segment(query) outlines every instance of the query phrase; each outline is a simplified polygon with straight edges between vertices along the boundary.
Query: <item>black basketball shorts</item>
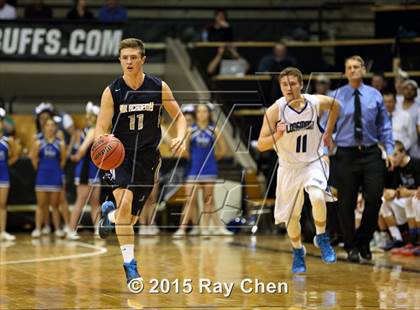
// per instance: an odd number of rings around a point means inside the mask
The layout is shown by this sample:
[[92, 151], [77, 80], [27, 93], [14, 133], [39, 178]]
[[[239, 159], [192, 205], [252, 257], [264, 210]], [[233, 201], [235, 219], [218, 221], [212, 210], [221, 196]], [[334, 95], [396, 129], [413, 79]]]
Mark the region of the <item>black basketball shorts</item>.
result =
[[117, 168], [110, 171], [113, 175], [115, 184], [115, 188], [127, 188], [133, 192], [132, 215], [137, 216], [139, 215], [152, 190], [154, 185], [157, 181], [161, 164], [160, 152], [155, 148], [146, 148], [148, 149], [126, 150], [125, 157], [123, 163]]

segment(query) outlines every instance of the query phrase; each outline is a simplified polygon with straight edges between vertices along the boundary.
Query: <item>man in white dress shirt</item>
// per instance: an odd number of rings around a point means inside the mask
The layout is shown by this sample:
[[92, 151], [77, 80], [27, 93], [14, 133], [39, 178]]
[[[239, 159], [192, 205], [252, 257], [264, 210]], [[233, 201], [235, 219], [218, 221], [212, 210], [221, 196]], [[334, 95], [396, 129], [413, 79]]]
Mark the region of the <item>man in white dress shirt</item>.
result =
[[417, 140], [415, 144], [409, 149], [410, 156], [420, 158], [420, 105], [418, 93], [418, 85], [416, 81], [409, 79], [402, 82], [402, 88], [403, 100], [399, 102], [397, 99], [396, 110], [403, 110], [408, 112], [413, 122], [417, 128]]
[[416, 126], [413, 121], [408, 112], [401, 109], [397, 110], [395, 107], [396, 103], [395, 95], [391, 92], [385, 92], [383, 95], [385, 107], [387, 108], [388, 115], [392, 123], [392, 129], [394, 141], [395, 140], [401, 141], [404, 145], [404, 148], [408, 150], [417, 142], [417, 137]]

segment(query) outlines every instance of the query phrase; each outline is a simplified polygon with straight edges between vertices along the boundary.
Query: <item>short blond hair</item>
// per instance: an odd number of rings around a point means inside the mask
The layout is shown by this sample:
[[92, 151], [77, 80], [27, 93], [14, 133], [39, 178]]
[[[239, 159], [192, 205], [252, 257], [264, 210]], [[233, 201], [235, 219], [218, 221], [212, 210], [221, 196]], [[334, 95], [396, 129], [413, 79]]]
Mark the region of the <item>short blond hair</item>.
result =
[[365, 67], [365, 63], [362, 57], [358, 55], [355, 55], [351, 56], [345, 59], [345, 67], [346, 65], [349, 60], [353, 60], [357, 61], [362, 65], [360, 66]]
[[303, 76], [301, 72], [298, 68], [292, 67], [288, 67], [286, 68], [280, 72], [279, 77], [278, 76], [279, 82], [283, 77], [290, 76], [295, 76], [298, 80], [300, 84], [303, 84]]
[[141, 57], [145, 56], [145, 47], [143, 41], [139, 39], [135, 38], [127, 38], [123, 40], [122, 40], [119, 45], [119, 54], [121, 54], [121, 50], [127, 48], [135, 48], [139, 50]]

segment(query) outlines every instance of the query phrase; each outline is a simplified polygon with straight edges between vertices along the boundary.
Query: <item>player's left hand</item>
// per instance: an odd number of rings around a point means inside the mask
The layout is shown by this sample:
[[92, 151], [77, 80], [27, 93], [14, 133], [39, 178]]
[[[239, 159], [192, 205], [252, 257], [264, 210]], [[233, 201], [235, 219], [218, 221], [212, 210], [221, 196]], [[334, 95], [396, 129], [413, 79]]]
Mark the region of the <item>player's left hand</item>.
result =
[[398, 193], [397, 192], [396, 190], [391, 189], [388, 189], [384, 190], [383, 198], [387, 201], [391, 201], [396, 198]]
[[391, 155], [387, 156], [387, 157], [385, 161], [386, 161], [386, 167], [387, 167], [389, 171], [393, 171], [394, 170], [394, 166], [392, 158], [392, 155]]
[[171, 150], [174, 154], [174, 155], [179, 156], [185, 151], [185, 142], [183, 139], [177, 138], [173, 138], [171, 141], [171, 146], [170, 144]]
[[332, 134], [330, 133], [325, 132], [323, 136], [323, 141], [325, 146], [329, 148], [330, 147], [332, 146]]
[[416, 192], [415, 197], [417, 200], [420, 200], [420, 187], [419, 187]]

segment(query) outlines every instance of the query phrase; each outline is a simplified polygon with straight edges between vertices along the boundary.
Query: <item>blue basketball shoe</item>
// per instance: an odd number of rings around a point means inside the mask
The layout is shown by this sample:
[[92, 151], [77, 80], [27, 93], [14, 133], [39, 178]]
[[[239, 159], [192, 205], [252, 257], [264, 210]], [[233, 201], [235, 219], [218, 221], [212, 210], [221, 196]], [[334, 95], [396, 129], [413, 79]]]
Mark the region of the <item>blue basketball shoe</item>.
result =
[[294, 248], [293, 249], [293, 257], [292, 272], [296, 274], [297, 273], [305, 273], [306, 271], [306, 267], [305, 260], [306, 250], [304, 246], [303, 247], [298, 249]]
[[319, 248], [320, 248], [322, 261], [327, 264], [331, 264], [336, 262], [337, 258], [336, 259], [336, 254], [334, 250], [330, 244], [328, 235], [325, 233], [321, 233], [323, 234], [319, 234], [314, 237], [314, 245]]
[[124, 263], [123, 265], [126, 276], [126, 280], [127, 284], [129, 290], [134, 293], [138, 293], [141, 292], [141, 288], [139, 291], [139, 289], [143, 284], [143, 279], [138, 272], [137, 267], [137, 263], [135, 259], [133, 259], [128, 263]]
[[114, 223], [111, 223], [108, 218], [108, 214], [112, 211], [116, 209], [115, 204], [111, 201], [106, 201], [102, 204], [101, 209], [101, 217], [98, 222], [98, 231], [99, 235], [102, 239], [106, 239], [112, 232], [114, 228]]

